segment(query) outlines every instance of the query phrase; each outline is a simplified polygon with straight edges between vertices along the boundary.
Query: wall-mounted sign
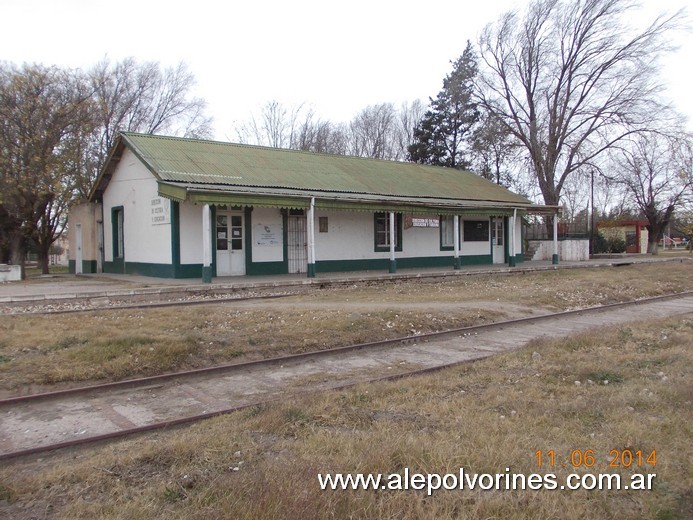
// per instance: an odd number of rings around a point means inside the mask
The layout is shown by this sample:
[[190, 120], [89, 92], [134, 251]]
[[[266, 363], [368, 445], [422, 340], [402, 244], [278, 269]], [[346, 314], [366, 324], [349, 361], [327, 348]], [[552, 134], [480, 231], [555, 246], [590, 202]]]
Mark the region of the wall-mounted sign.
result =
[[156, 197], [151, 199], [151, 221], [152, 225], [170, 224], [170, 202], [168, 199], [161, 197]]
[[427, 228], [439, 228], [439, 218], [437, 217], [424, 216], [410, 215], [406, 215], [404, 224], [405, 230], [412, 227]]
[[259, 223], [254, 226], [253, 239], [256, 246], [265, 247], [280, 246], [282, 233], [281, 226], [276, 224], [263, 224]]

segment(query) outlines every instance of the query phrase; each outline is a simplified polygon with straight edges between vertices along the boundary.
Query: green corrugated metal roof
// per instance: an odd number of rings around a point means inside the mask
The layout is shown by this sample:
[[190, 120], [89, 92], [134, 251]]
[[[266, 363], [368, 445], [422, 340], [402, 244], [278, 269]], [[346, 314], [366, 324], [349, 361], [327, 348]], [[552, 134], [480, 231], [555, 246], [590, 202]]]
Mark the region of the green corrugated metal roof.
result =
[[[339, 198], [342, 193], [346, 199], [361, 195], [368, 199], [404, 203], [408, 201], [439, 202], [445, 205], [455, 205], [463, 201], [472, 202], [497, 203], [501, 206], [534, 206], [529, 200], [470, 172], [409, 163], [313, 153], [290, 150], [190, 139], [128, 133], [122, 133], [121, 138], [123, 143], [137, 155], [160, 181], [181, 185], [228, 191], [240, 188], [258, 193], [279, 189], [286, 194], [293, 192], [318, 196], [323, 193]], [[105, 189], [103, 184], [96, 191]]]

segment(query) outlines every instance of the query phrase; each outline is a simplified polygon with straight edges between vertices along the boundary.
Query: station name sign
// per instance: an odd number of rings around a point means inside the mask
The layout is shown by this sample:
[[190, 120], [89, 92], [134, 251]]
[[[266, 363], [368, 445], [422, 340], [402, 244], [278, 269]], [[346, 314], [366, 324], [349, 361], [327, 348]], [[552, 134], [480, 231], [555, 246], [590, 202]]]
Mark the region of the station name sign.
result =
[[425, 215], [406, 215], [404, 225], [405, 229], [414, 227], [423, 228], [439, 228], [440, 223], [438, 217], [432, 217]]
[[168, 199], [161, 197], [156, 197], [151, 199], [151, 224], [154, 225], [170, 224], [170, 203]]

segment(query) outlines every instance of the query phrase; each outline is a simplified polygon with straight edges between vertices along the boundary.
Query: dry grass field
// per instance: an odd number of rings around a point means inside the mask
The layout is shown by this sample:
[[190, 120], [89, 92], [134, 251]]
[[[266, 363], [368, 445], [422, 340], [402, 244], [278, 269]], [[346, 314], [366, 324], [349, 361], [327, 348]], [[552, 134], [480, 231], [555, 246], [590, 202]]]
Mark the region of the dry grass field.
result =
[[432, 280], [413, 280], [388, 283], [368, 283], [316, 290], [310, 294], [279, 299], [183, 307], [131, 310], [107, 310], [84, 313], [46, 316], [0, 316], [0, 397], [62, 386], [114, 380], [314, 350], [477, 324], [530, 314], [572, 309], [693, 289], [692, 265], [686, 262], [589, 269], [559, 270], [512, 276], [489, 275]]
[[[537, 341], [520, 350], [430, 375], [311, 395], [240, 412], [185, 428], [77, 451], [58, 453], [27, 461], [6, 462], [0, 469], [0, 517], [22, 520], [31, 518], [196, 519], [414, 518], [437, 519], [685, 519], [693, 517], [693, 462], [690, 448], [693, 420], [691, 410], [693, 351], [693, 314], [681, 318], [605, 329], [566, 339]], [[617, 473], [626, 478], [635, 473], [655, 474], [653, 490], [526, 490], [522, 491], [440, 490], [427, 497], [426, 491], [320, 490], [317, 475], [325, 472], [403, 474], [407, 467], [411, 473], [458, 473], [460, 467], [471, 473], [555, 473], [560, 482], [570, 473]], [[610, 450], [656, 451], [656, 461], [610, 468]], [[569, 461], [572, 450], [593, 450], [596, 465], [572, 467]], [[536, 451], [556, 453], [555, 467], [538, 467]]]

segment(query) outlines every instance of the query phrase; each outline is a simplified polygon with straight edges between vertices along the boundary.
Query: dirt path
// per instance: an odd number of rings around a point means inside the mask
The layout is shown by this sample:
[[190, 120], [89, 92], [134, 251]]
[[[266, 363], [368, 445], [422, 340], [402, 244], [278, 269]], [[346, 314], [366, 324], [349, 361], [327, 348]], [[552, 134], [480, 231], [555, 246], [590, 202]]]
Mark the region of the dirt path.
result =
[[641, 304], [628, 307], [584, 312], [569, 318], [559, 317], [539, 322], [529, 322], [498, 327], [481, 332], [421, 343], [362, 350], [269, 366], [264, 365], [232, 371], [221, 375], [187, 378], [137, 389], [124, 390], [87, 396], [75, 396], [10, 406], [0, 406], [0, 454], [142, 427], [155, 423], [257, 403], [296, 393], [324, 390], [418, 369], [428, 369], [485, 357], [524, 346], [530, 340], [545, 336], [565, 336], [642, 319], [681, 315], [693, 313], [693, 295], [681, 298]]

